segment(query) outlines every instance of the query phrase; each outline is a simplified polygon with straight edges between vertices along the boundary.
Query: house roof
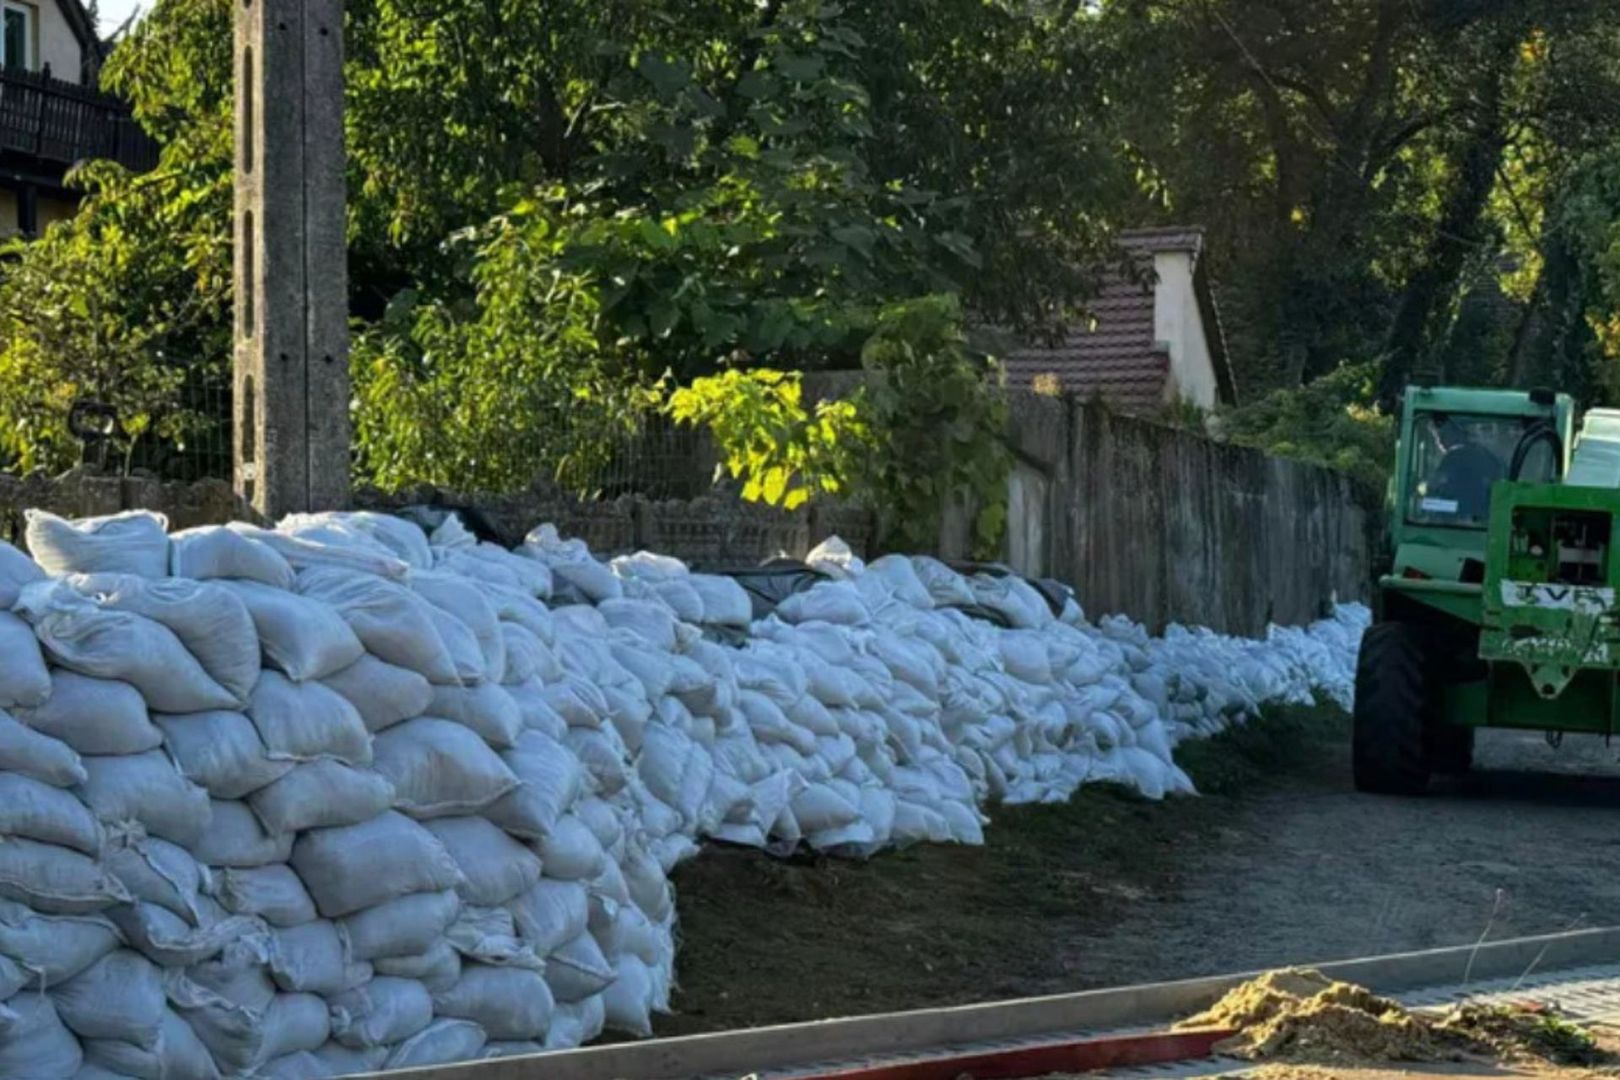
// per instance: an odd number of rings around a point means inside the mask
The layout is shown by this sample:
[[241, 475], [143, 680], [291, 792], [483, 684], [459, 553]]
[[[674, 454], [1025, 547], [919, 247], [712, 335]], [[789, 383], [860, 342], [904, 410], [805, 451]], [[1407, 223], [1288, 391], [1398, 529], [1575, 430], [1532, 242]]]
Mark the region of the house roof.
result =
[[1102, 270], [1098, 291], [1084, 302], [1090, 321], [1072, 327], [1064, 341], [1054, 347], [1033, 346], [1013, 351], [1005, 358], [1009, 384], [1027, 388], [1044, 376], [1055, 376], [1064, 392], [1085, 398], [1102, 397], [1126, 411], [1155, 411], [1162, 405], [1171, 358], [1155, 337], [1153, 256], [1160, 252], [1183, 251], [1193, 255], [1195, 289], [1222, 401], [1236, 399], [1226, 348], [1212, 289], [1202, 265], [1203, 229], [1195, 226], [1127, 230], [1116, 234], [1116, 243], [1128, 256], [1134, 271], [1115, 265]]

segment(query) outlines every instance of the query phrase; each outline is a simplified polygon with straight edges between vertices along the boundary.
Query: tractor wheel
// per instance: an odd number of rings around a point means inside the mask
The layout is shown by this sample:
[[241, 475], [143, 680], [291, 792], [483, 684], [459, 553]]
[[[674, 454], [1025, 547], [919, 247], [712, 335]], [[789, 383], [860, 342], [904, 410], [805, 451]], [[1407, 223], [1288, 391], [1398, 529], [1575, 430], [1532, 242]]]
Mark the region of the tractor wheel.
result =
[[1425, 651], [1418, 627], [1390, 621], [1374, 625], [1365, 632], [1359, 653], [1353, 720], [1352, 753], [1354, 780], [1358, 790], [1383, 794], [1419, 795], [1427, 789], [1431, 768], [1424, 735], [1431, 697]]
[[1430, 767], [1434, 773], [1454, 776], [1466, 774], [1472, 769], [1475, 740], [1475, 729], [1469, 726], [1436, 724], [1430, 731], [1427, 750]]

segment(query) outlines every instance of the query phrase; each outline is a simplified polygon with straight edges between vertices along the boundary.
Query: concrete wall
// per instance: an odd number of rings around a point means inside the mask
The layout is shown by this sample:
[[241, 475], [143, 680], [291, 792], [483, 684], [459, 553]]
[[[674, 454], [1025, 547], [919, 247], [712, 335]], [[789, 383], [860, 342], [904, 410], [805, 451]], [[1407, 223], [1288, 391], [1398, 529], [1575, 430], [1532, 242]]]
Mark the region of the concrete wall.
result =
[[[1089, 614], [1124, 613], [1157, 629], [1170, 622], [1204, 625], [1230, 633], [1260, 634], [1268, 623], [1303, 623], [1320, 616], [1332, 600], [1366, 599], [1370, 590], [1372, 543], [1380, 519], [1375, 500], [1340, 473], [1214, 442], [1189, 432], [1114, 414], [1094, 403], [1016, 395], [1010, 439], [1026, 478], [1014, 480], [1009, 505], [1009, 557], [1024, 574], [1054, 577], [1074, 585]], [[1045, 479], [1045, 501], [1036, 498], [1032, 475]]]
[[1154, 260], [1157, 281], [1154, 297], [1155, 340], [1169, 348], [1171, 374], [1166, 383], [1166, 402], [1187, 401], [1206, 409], [1214, 408], [1218, 400], [1218, 385], [1194, 286], [1194, 256], [1191, 251], [1157, 251]]

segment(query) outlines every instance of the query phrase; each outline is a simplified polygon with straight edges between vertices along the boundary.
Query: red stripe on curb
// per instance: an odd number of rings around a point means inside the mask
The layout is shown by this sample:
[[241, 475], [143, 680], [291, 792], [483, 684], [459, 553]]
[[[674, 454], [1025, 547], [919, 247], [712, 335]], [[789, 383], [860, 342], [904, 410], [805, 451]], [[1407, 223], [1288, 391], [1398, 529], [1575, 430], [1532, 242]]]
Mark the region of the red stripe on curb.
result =
[[1165, 1032], [1054, 1043], [1001, 1051], [953, 1055], [818, 1074], [804, 1080], [962, 1080], [1019, 1080], [1055, 1073], [1089, 1072], [1104, 1069], [1155, 1065], [1212, 1056], [1215, 1045], [1235, 1033], [1226, 1029], [1206, 1029], [1182, 1032]]

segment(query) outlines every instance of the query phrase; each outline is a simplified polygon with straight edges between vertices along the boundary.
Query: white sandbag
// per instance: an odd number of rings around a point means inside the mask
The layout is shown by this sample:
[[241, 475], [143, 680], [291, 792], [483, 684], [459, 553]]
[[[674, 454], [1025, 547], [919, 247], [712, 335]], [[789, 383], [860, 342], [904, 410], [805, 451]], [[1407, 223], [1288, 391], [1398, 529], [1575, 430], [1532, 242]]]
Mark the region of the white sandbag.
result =
[[621, 863], [621, 868], [631, 900], [652, 920], [662, 922], [673, 911], [673, 893], [663, 869], [652, 855], [633, 843]]
[[627, 591], [629, 595], [639, 598], [650, 597], [667, 607], [676, 620], [701, 626], [705, 621], [702, 599], [695, 589], [683, 578], [655, 582], [639, 583]]
[[511, 688], [526, 730], [536, 731], [556, 741], [562, 741], [566, 736], [569, 723], [546, 701], [543, 685], [536, 679], [522, 685]]
[[[623, 594], [622, 582], [608, 567], [592, 558], [588, 557], [580, 561], [555, 561], [543, 558], [537, 560], [548, 566], [553, 576], [553, 595], [565, 602], [575, 598], [585, 603], [598, 604], [605, 600], [621, 598]], [[531, 554], [526, 543], [523, 554]]]
[[560, 815], [570, 808], [584, 789], [585, 773], [571, 749], [537, 731], [527, 729], [519, 738], [517, 747], [502, 754], [502, 759], [518, 780], [519, 785], [488, 807], [484, 815], [508, 832], [528, 840], [540, 840], [550, 832]]
[[0, 899], [0, 957], [8, 958], [31, 977], [28, 985], [49, 988], [73, 978], [120, 945], [119, 931], [105, 916], [96, 914], [64, 915], [43, 914], [15, 901]]
[[340, 929], [348, 942], [350, 955], [355, 959], [374, 960], [390, 957], [417, 955], [432, 948], [458, 916], [461, 908], [460, 898], [452, 889], [438, 892], [420, 892], [401, 896], [355, 913], [339, 921]]
[[812, 621], [821, 621], [849, 627], [865, 626], [871, 622], [871, 614], [863, 597], [852, 584], [842, 581], [825, 581], [807, 590], [789, 596], [776, 608], [775, 614], [790, 625]]
[[318, 1049], [330, 1033], [330, 1024], [326, 1003], [318, 996], [306, 994], [276, 994], [263, 1007], [250, 1007], [233, 1002], [188, 979], [180, 978], [169, 981], [170, 1000], [227, 1075], [250, 1074], [265, 1062], [287, 1054]]
[[271, 832], [244, 801], [213, 800], [211, 804], [211, 822], [201, 836], [189, 845], [189, 850], [201, 862], [210, 866], [225, 868], [252, 869], [286, 861], [291, 853], [294, 834]]
[[222, 906], [233, 914], [257, 917], [274, 927], [294, 927], [318, 918], [315, 906], [302, 881], [292, 868], [282, 863], [254, 868], [227, 868], [216, 873], [214, 894]]
[[542, 692], [546, 703], [561, 716], [570, 727], [592, 728], [600, 726], [610, 711], [610, 707], [600, 688], [593, 683], [579, 677], [567, 676], [562, 682], [547, 685]]
[[330, 1041], [319, 1049], [310, 1053], [310, 1057], [329, 1070], [328, 1075], [335, 1077], [343, 1077], [368, 1074], [382, 1070], [389, 1053], [389, 1048], [383, 1047], [364, 1050], [353, 1050], [334, 1041]]
[[316, 993], [330, 998], [370, 982], [372, 967], [363, 961], [348, 961], [346, 940], [341, 936], [335, 923], [325, 920], [317, 920], [299, 926], [274, 930], [269, 936], [267, 967], [277, 986], [283, 991]]
[[[20, 618], [7, 611], [0, 611], [0, 656], [5, 657], [5, 663], [0, 666], [0, 708], [35, 707], [45, 703], [51, 691], [51, 680], [35, 632]], [[39, 585], [25, 587], [25, 593]]]
[[554, 1010], [552, 1023], [547, 1033], [544, 1050], [571, 1049], [591, 1042], [601, 1035], [605, 1025], [605, 1011], [602, 997], [598, 995], [573, 1004], [558, 1004]]
[[466, 687], [438, 685], [433, 687], [433, 699], [425, 712], [429, 715], [454, 721], [472, 730], [493, 747], [500, 750], [512, 747], [524, 726], [522, 714], [512, 694], [497, 682], [485, 682], [473, 687]]
[[210, 1053], [188, 1024], [174, 1011], [166, 1008], [157, 1028], [155, 1043], [151, 1048], [120, 1040], [85, 1040], [83, 1047], [87, 1066], [75, 1080], [96, 1080], [133, 1077], [139, 1080], [220, 1080], [220, 1072]]
[[402, 978], [417, 981], [431, 994], [449, 989], [459, 980], [462, 964], [459, 952], [447, 941], [440, 940], [422, 953], [405, 956], [379, 958], [373, 962], [377, 975]]
[[403, 585], [372, 575], [328, 567], [302, 571], [297, 578], [298, 594], [329, 606], [347, 622], [369, 654], [387, 663], [413, 671], [434, 682], [453, 682], [456, 678], [455, 664], [437, 630], [435, 616], [428, 603]]
[[50, 575], [103, 572], [128, 573], [150, 578], [163, 578], [169, 574], [168, 520], [164, 515], [145, 511], [134, 511], [70, 521], [40, 509], [25, 510], [27, 544], [34, 561]]
[[648, 966], [638, 957], [626, 953], [617, 959], [615, 980], [602, 992], [606, 1027], [638, 1037], [646, 1038], [652, 1035], [651, 1017], [653, 992], [653, 981]]
[[240, 534], [263, 542], [285, 558], [295, 571], [326, 566], [373, 574], [395, 580], [403, 580], [410, 571], [409, 563], [395, 557], [383, 546], [374, 542], [354, 543], [354, 537], [308, 534], [302, 537], [265, 529], [242, 522], [231, 522], [226, 527]]
[[331, 1001], [333, 1038], [343, 1045], [358, 1049], [389, 1045], [401, 1042], [424, 1030], [433, 1021], [433, 998], [425, 987], [414, 980], [390, 977], [378, 977], [366, 985], [336, 996]]
[[704, 625], [746, 629], [752, 621], [752, 605], [747, 593], [735, 579], [719, 575], [693, 574], [685, 582], [700, 598], [704, 614]]
[[499, 681], [502, 671], [498, 668], [487, 672], [485, 655], [473, 630], [453, 614], [431, 603], [424, 603], [423, 611], [428, 614], [452, 662], [453, 675], [448, 678], [429, 681], [449, 685], [473, 685], [486, 680]]
[[[161, 712], [185, 713], [238, 707], [238, 698], [212, 678], [173, 632], [158, 622], [138, 615], [101, 608], [54, 581], [27, 587], [19, 604], [33, 622], [35, 633], [56, 665], [85, 675], [128, 682], [139, 690], [150, 709]], [[0, 617], [0, 635], [5, 633], [5, 617]], [[39, 705], [43, 700], [25, 703]]]
[[677, 674], [672, 655], [666, 651], [649, 648], [646, 643], [637, 639], [613, 641], [610, 645], [610, 652], [615, 661], [636, 679], [649, 702], [670, 694]]
[[290, 860], [324, 917], [337, 918], [411, 893], [450, 890], [461, 884], [461, 874], [439, 841], [420, 825], [401, 814], [392, 811], [359, 825], [313, 830], [298, 837]]
[[453, 574], [437, 573], [417, 573], [411, 577], [411, 588], [430, 603], [468, 629], [473, 635], [482, 657], [482, 677], [490, 681], [500, 681], [505, 665], [505, 643], [496, 609], [473, 582]]
[[135, 687], [125, 682], [94, 678], [58, 668], [50, 673], [51, 689], [49, 698], [37, 708], [15, 710], [16, 717], [35, 730], [63, 741], [80, 754], [133, 754], [155, 749], [163, 744], [163, 734], [151, 723], [144, 698]]
[[611, 983], [615, 976], [614, 969], [590, 934], [583, 933], [547, 955], [544, 976], [555, 1001], [563, 1003], [575, 1003], [599, 993]]
[[335, 760], [320, 760], [299, 765], [286, 775], [250, 795], [246, 801], [270, 834], [289, 834], [313, 828], [359, 824], [381, 814], [393, 805], [396, 792], [386, 778], [370, 770], [358, 770]]
[[394, 555], [416, 569], [432, 569], [433, 551], [422, 528], [408, 520], [388, 514], [366, 511], [345, 511], [341, 512], [301, 513], [286, 515], [276, 524], [279, 531], [297, 536], [309, 532], [318, 535], [321, 530], [334, 527], [349, 535], [362, 535], [386, 548]]
[[154, 620], [172, 631], [208, 674], [240, 700], [245, 700], [260, 671], [260, 649], [252, 618], [240, 600], [221, 586], [183, 579], [151, 580], [128, 574], [75, 575], [64, 580], [67, 584], [105, 609], [123, 611]]
[[45, 784], [20, 774], [0, 772], [0, 836], [17, 837], [69, 848], [94, 857], [101, 854], [104, 836], [97, 820], [81, 802], [65, 790]]
[[324, 1062], [309, 1051], [299, 1051], [271, 1059], [255, 1072], [256, 1080], [320, 1080], [341, 1075], [335, 1072]]
[[437, 1019], [423, 1031], [399, 1044], [391, 1051], [383, 1066], [385, 1070], [408, 1069], [468, 1060], [476, 1057], [489, 1038], [479, 1024], [467, 1020]]
[[141, 754], [85, 757], [81, 760], [87, 776], [76, 792], [101, 821], [112, 824], [137, 822], [149, 833], [188, 848], [197, 841], [210, 825], [210, 809], [207, 791], [183, 777], [165, 754], [156, 750]]
[[8, 610], [16, 603], [22, 588], [46, 578], [46, 572], [26, 555], [7, 542], [0, 540], [0, 610]]
[[697, 816], [714, 777], [714, 762], [709, 752], [682, 733], [671, 728], [653, 727], [648, 730], [637, 761], [637, 772], [652, 794], [677, 811], [688, 825], [695, 825]]
[[49, 997], [25, 991], [0, 1004], [0, 1076], [46, 1080], [72, 1077], [83, 1063], [83, 1055], [78, 1041], [60, 1019]]
[[202, 526], [170, 534], [170, 571], [174, 577], [197, 580], [236, 579], [255, 581], [280, 589], [292, 589], [294, 572], [283, 557], [263, 542], [233, 531], [223, 526]]
[[0, 710], [0, 769], [16, 772], [58, 787], [71, 787], [83, 783], [87, 777], [79, 755], [61, 741], [34, 731], [20, 723], [4, 710]]
[[538, 971], [543, 969], [544, 962], [519, 935], [512, 914], [507, 909], [498, 907], [480, 907], [468, 904], [463, 906], [457, 918], [446, 931], [445, 939], [463, 958], [463, 964], [476, 963], [523, 966]]
[[167, 1010], [160, 969], [138, 953], [126, 948], [109, 953], [78, 975], [52, 990], [50, 996], [63, 1023], [81, 1039], [116, 1039], [151, 1048], [160, 1036], [162, 1019]]
[[565, 881], [589, 880], [601, 873], [606, 857], [594, 834], [587, 825], [572, 814], [564, 814], [556, 823], [549, 833], [536, 843], [547, 877]]
[[110, 837], [103, 858], [107, 870], [123, 884], [133, 899], [160, 906], [187, 920], [199, 921], [198, 894], [211, 879], [206, 869], [185, 849], [161, 838], [146, 836], [143, 829], [115, 830]]
[[690, 573], [685, 563], [674, 557], [644, 550], [627, 555], [621, 555], [610, 560], [608, 566], [621, 577], [651, 583], [683, 579]]
[[550, 1020], [554, 1002], [545, 980], [538, 972], [524, 968], [468, 964], [464, 967], [461, 978], [450, 990], [434, 995], [434, 1010], [437, 1015], [470, 1020], [478, 1024], [490, 1037], [500, 1039], [533, 1039], [543, 1037]]
[[392, 725], [425, 713], [432, 700], [433, 689], [427, 679], [416, 671], [390, 664], [367, 654], [350, 666], [321, 680], [324, 685], [338, 693], [356, 708], [368, 730], [375, 733]]
[[255, 724], [242, 712], [216, 711], [183, 715], [160, 715], [157, 719], [161, 737], [181, 776], [206, 789], [214, 799], [239, 799], [277, 780], [293, 769], [297, 762], [270, 758]]
[[665, 605], [648, 601], [624, 598], [603, 600], [596, 606], [610, 627], [629, 629], [649, 644], [664, 651], [674, 651], [676, 645], [674, 617]]
[[414, 817], [427, 818], [477, 813], [517, 786], [518, 780], [495, 752], [474, 731], [450, 721], [423, 716], [392, 727], [375, 736], [373, 768], [395, 785], [397, 807]]
[[358, 712], [344, 697], [319, 682], [296, 683], [276, 671], [264, 671], [245, 710], [259, 733], [270, 759], [302, 762], [330, 758], [352, 765], [368, 765], [372, 759], [372, 739]]
[[508, 905], [519, 933], [543, 957], [587, 930], [588, 898], [586, 887], [582, 882], [543, 878]]
[[219, 583], [243, 601], [250, 614], [259, 640], [264, 663], [296, 682], [325, 678], [355, 663], [365, 651], [359, 639], [337, 611], [325, 604], [256, 582], [234, 580]]
[[502, 621], [499, 628], [504, 641], [505, 661], [499, 680], [503, 686], [514, 687], [539, 677], [539, 665], [547, 662], [547, 649], [530, 631], [518, 624]]
[[454, 861], [465, 879], [457, 890], [466, 903], [488, 907], [505, 904], [535, 884], [541, 876], [542, 861], [520, 843], [494, 824], [482, 818], [465, 816], [441, 818], [426, 822], [425, 827], [436, 836]]
[[260, 931], [263, 925], [246, 917], [230, 916], [214, 920], [204, 919], [203, 925], [195, 926], [164, 908], [156, 905], [139, 902], [115, 908], [108, 914], [130, 947], [137, 950], [154, 963], [165, 968], [181, 968], [198, 964], [216, 957], [228, 946]]

